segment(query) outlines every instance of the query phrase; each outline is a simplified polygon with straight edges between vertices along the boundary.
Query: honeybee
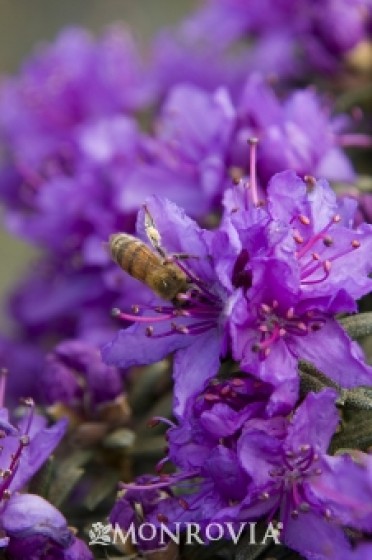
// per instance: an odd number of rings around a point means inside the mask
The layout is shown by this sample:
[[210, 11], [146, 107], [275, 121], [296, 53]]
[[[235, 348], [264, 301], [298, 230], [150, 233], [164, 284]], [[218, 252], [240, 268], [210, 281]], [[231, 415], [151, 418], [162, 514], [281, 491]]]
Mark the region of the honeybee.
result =
[[164, 250], [162, 249], [160, 235], [147, 208], [145, 206], [145, 230], [150, 242], [158, 254], [151, 250], [151, 248], [139, 239], [129, 234], [123, 233], [116, 233], [111, 235], [109, 239], [109, 248], [112, 259], [127, 273], [150, 288], [156, 294], [165, 300], [174, 301], [178, 294], [187, 292], [189, 285], [189, 281], [186, 275], [177, 264], [168, 260]]

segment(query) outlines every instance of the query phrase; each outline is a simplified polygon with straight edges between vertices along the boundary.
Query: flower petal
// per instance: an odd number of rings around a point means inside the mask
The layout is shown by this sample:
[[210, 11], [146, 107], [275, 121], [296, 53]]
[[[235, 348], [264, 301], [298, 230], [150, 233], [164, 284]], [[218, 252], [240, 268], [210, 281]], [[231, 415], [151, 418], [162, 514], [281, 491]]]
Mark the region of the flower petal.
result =
[[175, 381], [174, 398], [174, 413], [178, 416], [183, 416], [187, 411], [187, 406], [189, 398], [202, 391], [207, 381], [212, 377], [217, 374], [220, 364], [220, 339], [217, 329], [211, 329], [204, 334], [196, 337], [193, 343], [186, 348], [179, 350], [175, 356], [174, 363], [174, 377]]
[[328, 319], [325, 323], [318, 331], [312, 332], [305, 336], [291, 337], [288, 343], [289, 347], [298, 358], [306, 360], [313, 364], [326, 375], [344, 387], [352, 387], [360, 385], [368, 385], [372, 383], [372, 367], [368, 366], [363, 360], [362, 352], [358, 344], [352, 341], [341, 326], [334, 319]]

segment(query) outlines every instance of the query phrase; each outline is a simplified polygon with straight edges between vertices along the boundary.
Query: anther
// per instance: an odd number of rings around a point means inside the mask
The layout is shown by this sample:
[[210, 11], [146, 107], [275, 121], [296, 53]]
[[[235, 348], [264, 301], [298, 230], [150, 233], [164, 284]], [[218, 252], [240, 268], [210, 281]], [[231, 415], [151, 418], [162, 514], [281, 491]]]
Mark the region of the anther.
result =
[[145, 333], [147, 337], [151, 337], [152, 336], [154, 331], [154, 327], [152, 326], [147, 326], [145, 330]]
[[5, 500], [9, 500], [12, 494], [11, 493], [7, 488], [6, 490], [4, 490], [2, 494], [2, 498]]
[[186, 500], [182, 499], [184, 498], [179, 498], [178, 502], [181, 507], [186, 510], [188, 510], [190, 507]]
[[324, 512], [324, 517], [328, 520], [329, 520], [333, 517], [332, 516], [330, 509], [327, 508]]
[[231, 387], [227, 385], [226, 385], [220, 389], [220, 394], [224, 396], [227, 396], [230, 392], [231, 394]]
[[313, 189], [316, 185], [316, 180], [313, 176], [309, 175], [305, 175], [304, 178], [305, 183], [307, 184], [308, 188]]
[[341, 216], [337, 214], [333, 216], [332, 221], [335, 223], [339, 223], [341, 220]]
[[272, 308], [268, 305], [264, 303], [261, 303], [260, 308], [261, 306], [261, 310], [265, 313], [269, 314], [272, 310]]
[[34, 400], [32, 398], [28, 397], [24, 398], [21, 398], [20, 401], [25, 406], [30, 407], [34, 407]]
[[286, 315], [287, 319], [292, 319], [294, 316], [294, 308], [292, 307], [288, 309]]
[[361, 244], [360, 243], [358, 240], [353, 240], [351, 243], [352, 248], [357, 249], [355, 248], [359, 248]]
[[299, 508], [302, 513], [306, 513], [310, 511], [310, 505], [306, 502], [302, 502], [299, 507]]
[[235, 378], [231, 380], [231, 384], [235, 386], [235, 387], [244, 386], [245, 384], [244, 380], [239, 378]]
[[30, 441], [30, 437], [26, 434], [25, 434], [20, 437], [20, 442], [23, 447], [29, 445]]
[[304, 225], [310, 225], [311, 221], [310, 220], [307, 216], [303, 215], [300, 215], [299, 217], [299, 221]]
[[177, 326], [176, 324], [176, 329], [174, 330], [176, 330], [182, 334], [189, 334], [189, 329], [185, 326]]
[[218, 401], [220, 400], [219, 396], [211, 393], [207, 393], [204, 395], [204, 399], [207, 401], [212, 402]]
[[152, 418], [148, 420], [147, 425], [149, 428], [153, 428], [159, 425], [160, 421], [158, 419]]
[[158, 513], [157, 516], [158, 521], [160, 522], [167, 523], [169, 520], [169, 518], [165, 515], [161, 513]]
[[113, 308], [111, 311], [112, 318], [113, 316], [114, 318], [119, 317], [121, 312], [120, 309], [116, 308]]
[[297, 232], [293, 234], [293, 238], [296, 243], [298, 244], [302, 244], [304, 241], [303, 237]]
[[331, 262], [329, 260], [325, 260], [323, 264], [323, 268], [326, 273], [329, 273], [331, 269]]
[[140, 310], [139, 306], [137, 305], [132, 305], [131, 307], [132, 311], [134, 314], [138, 314]]
[[334, 242], [332, 237], [328, 235], [323, 238], [323, 243], [326, 247], [330, 247], [332, 246]]
[[243, 171], [241, 168], [237, 167], [232, 167], [229, 171], [232, 181], [235, 185], [238, 185], [242, 179], [243, 177]]

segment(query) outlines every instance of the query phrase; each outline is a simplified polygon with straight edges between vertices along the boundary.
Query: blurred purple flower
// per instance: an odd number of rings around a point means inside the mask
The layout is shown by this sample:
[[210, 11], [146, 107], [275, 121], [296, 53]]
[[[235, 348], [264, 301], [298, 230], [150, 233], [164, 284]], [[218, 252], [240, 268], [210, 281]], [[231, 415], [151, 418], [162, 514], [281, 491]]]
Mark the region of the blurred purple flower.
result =
[[67, 522], [63, 515], [49, 503], [39, 496], [30, 494], [20, 494], [12, 497], [7, 504], [5, 511], [0, 522], [1, 527], [7, 536], [6, 555], [13, 560], [24, 560], [24, 558], [53, 558], [53, 560], [93, 560], [93, 555], [82, 541], [76, 538], [68, 527]]
[[53, 351], [46, 356], [45, 365], [39, 376], [39, 382], [42, 394], [47, 404], [51, 405], [58, 402], [74, 406], [88, 407], [92, 413], [101, 404], [113, 400], [122, 393], [123, 387], [120, 372], [114, 367], [105, 365], [102, 361], [99, 350], [92, 346], [80, 340], [66, 340], [58, 344]]
[[329, 180], [352, 182], [355, 177], [351, 162], [341, 147], [342, 129], [349, 125], [347, 118], [339, 114], [336, 118], [331, 116], [331, 109], [312, 89], [295, 91], [283, 101], [279, 100], [274, 91], [257, 73], [248, 79], [242, 91], [237, 108], [237, 119], [236, 144], [232, 158], [235, 164], [246, 168], [246, 148], [247, 138], [256, 137], [260, 140], [258, 155], [258, 174], [264, 186], [276, 172], [292, 169], [302, 176], [309, 175], [321, 176]]
[[[49, 551], [53, 558], [77, 560], [81, 558], [89, 560], [92, 556], [83, 544], [74, 537], [61, 513], [45, 500], [37, 495], [19, 493], [50, 456], [64, 435], [67, 425], [67, 420], [61, 420], [48, 429], [45, 417], [35, 414], [33, 400], [25, 399], [26, 413], [17, 425], [11, 422], [7, 408], [0, 408], [0, 427], [2, 439], [1, 456], [1, 470], [0, 499], [1, 503], [0, 526], [3, 533], [0, 546], [6, 550], [6, 555], [15, 560], [43, 554]], [[0, 384], [0, 404], [3, 404], [5, 388], [5, 374], [2, 372]]]
[[178, 27], [170, 31], [162, 31], [154, 44], [155, 66], [160, 86], [167, 90], [179, 81], [190, 82], [211, 90], [220, 85], [225, 85], [235, 94], [249, 73], [259, 71], [266, 76], [273, 75], [288, 79], [302, 77], [306, 80], [312, 72], [335, 73], [342, 67], [343, 56], [361, 41], [367, 38], [371, 19], [371, 8], [369, 0], [304, 0], [294, 3], [289, 0], [270, 0], [246, 2], [242, 0], [209, 0], [198, 10]]

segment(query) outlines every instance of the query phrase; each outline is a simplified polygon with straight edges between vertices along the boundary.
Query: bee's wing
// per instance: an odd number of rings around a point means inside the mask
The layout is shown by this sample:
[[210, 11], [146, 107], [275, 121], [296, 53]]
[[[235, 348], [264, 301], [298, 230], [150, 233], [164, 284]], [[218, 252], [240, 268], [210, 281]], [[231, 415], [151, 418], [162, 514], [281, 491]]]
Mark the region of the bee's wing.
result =
[[157, 251], [161, 256], [165, 257], [165, 252], [161, 246], [161, 236], [156, 226], [152, 216], [146, 205], [143, 205], [144, 211], [144, 224], [146, 233], [149, 240], [151, 244]]

